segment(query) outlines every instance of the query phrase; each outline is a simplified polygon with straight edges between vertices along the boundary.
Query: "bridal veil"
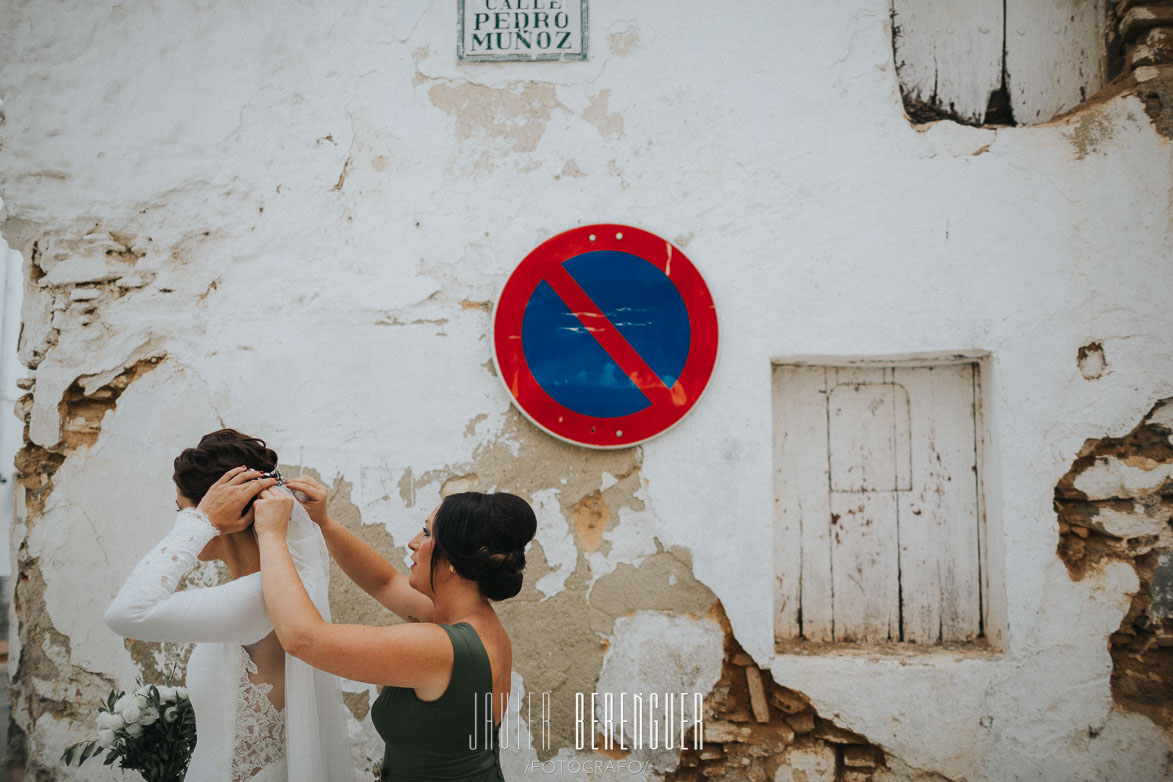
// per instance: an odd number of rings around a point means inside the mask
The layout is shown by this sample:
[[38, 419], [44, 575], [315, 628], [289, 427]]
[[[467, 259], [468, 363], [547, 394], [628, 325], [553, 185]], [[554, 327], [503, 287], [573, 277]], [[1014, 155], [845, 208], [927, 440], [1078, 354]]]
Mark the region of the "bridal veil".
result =
[[[290, 782], [349, 782], [355, 778], [339, 677], [314, 668], [287, 653], [286, 658], [286, 735], [288, 778]], [[331, 621], [328, 593], [330, 562], [326, 545], [321, 533], [300, 503], [294, 503], [286, 539], [295, 567], [314, 605], [326, 621]]]

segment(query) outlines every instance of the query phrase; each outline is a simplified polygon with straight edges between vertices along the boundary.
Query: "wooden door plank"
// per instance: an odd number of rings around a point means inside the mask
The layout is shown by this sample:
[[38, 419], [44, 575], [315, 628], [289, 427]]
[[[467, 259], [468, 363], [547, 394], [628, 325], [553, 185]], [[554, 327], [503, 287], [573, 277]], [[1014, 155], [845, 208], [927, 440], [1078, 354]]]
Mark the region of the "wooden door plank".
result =
[[850, 642], [881, 642], [899, 639], [899, 597], [898, 556], [895, 525], [896, 493], [889, 491], [867, 492], [832, 492], [831, 497], [833, 551], [832, 555], [834, 627], [835, 640]]
[[933, 368], [931, 372], [934, 407], [929, 419], [938, 422], [934, 440], [943, 473], [953, 478], [941, 492], [937, 515], [938, 536], [949, 541], [948, 546], [942, 548], [940, 594], [943, 642], [970, 641], [980, 633], [980, 574], [978, 505], [976, 493], [977, 456], [974, 429], [974, 405], [973, 364]]
[[894, 54], [897, 72], [903, 91], [915, 99], [965, 120], [980, 123], [984, 118], [991, 93], [999, 88], [1002, 78], [1003, 36], [1003, 0], [893, 0]]
[[834, 628], [836, 641], [888, 641], [899, 637], [899, 604], [898, 554], [896, 543], [896, 489], [900, 483], [895, 440], [907, 437], [907, 403], [904, 391], [891, 384], [891, 369], [881, 368], [838, 369], [835, 386], [828, 395], [829, 452]]
[[913, 462], [922, 468], [915, 477], [913, 491], [902, 495], [899, 509], [901, 570], [905, 640], [927, 643], [973, 640], [980, 631], [979, 535], [976, 489], [976, 447], [974, 432], [973, 364], [895, 370], [897, 379], [908, 389], [915, 423], [912, 436]]
[[939, 643], [941, 635], [940, 594], [941, 588], [939, 566], [940, 550], [948, 545], [948, 541], [940, 539], [937, 519], [939, 466], [933, 463], [932, 445], [936, 426], [929, 417], [933, 408], [933, 388], [928, 368], [896, 369], [895, 375], [908, 392], [913, 416], [912, 439], [913, 460], [917, 467], [913, 490], [901, 493], [898, 506], [900, 549], [900, 573], [902, 592], [903, 637], [906, 642], [929, 644]]
[[774, 427], [774, 492], [775, 632], [778, 640], [802, 637], [817, 641], [831, 641], [832, 620], [828, 491], [826, 474], [827, 414], [827, 368], [783, 365], [775, 367], [773, 381]]
[[979, 605], [979, 633], [984, 635], [989, 627], [989, 579], [990, 575], [986, 519], [985, 514], [985, 494], [983, 485], [985, 466], [984, 461], [984, 422], [981, 368], [981, 364], [975, 363], [972, 366], [974, 412], [975, 444], [977, 473], [975, 477], [975, 495], [977, 502], [976, 513], [978, 529]]
[[1048, 121], [1059, 113], [1073, 108], [1104, 87], [1107, 65], [1104, 38], [1105, 9], [1103, 0], [1036, 0], [1029, 3], [1008, 3], [1006, 10], [1006, 63], [1013, 116], [1017, 124], [1034, 124]]

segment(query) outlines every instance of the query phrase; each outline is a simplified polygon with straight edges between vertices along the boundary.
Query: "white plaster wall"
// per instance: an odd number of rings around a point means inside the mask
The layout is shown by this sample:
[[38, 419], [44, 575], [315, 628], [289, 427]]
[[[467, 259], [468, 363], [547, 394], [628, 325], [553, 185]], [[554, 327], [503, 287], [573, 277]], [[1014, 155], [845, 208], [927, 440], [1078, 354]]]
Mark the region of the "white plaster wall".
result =
[[[72, 640], [73, 664], [117, 676], [131, 671], [126, 652], [96, 624], [120, 577], [168, 518], [170, 459], [176, 449], [219, 422], [262, 433], [291, 461], [349, 480], [365, 523], [381, 523], [404, 544], [438, 498], [442, 479], [404, 501], [399, 479], [473, 462], [478, 448], [501, 438], [509, 399], [490, 367], [489, 306], [514, 265], [544, 238], [584, 222], [630, 222], [678, 243], [706, 277], [719, 309], [723, 349], [705, 399], [683, 424], [642, 448], [647, 526], [665, 543], [690, 550], [696, 576], [722, 600], [739, 641], [780, 682], [810, 695], [819, 711], [866, 735], [910, 767], [966, 779], [1157, 777], [1170, 741], [1150, 721], [1112, 711], [1106, 635], [1118, 625], [1137, 581], [1121, 565], [1074, 584], [1057, 559], [1052, 490], [1085, 439], [1128, 432], [1159, 397], [1173, 395], [1168, 227], [1171, 150], [1133, 97], [1118, 98], [1057, 122], [1018, 130], [909, 125], [902, 113], [892, 61], [888, 2], [797, 4], [593, 0], [590, 61], [581, 63], [462, 65], [455, 62], [455, 10], [446, 2], [70, 4], [40, 0], [0, 8], [0, 91], [5, 119], [0, 164], [8, 241], [41, 239], [48, 282], [65, 286], [116, 274], [131, 278], [121, 299], [102, 302], [98, 321], [42, 290], [25, 302], [24, 358], [39, 363], [31, 434], [42, 445], [56, 442], [60, 394], [76, 377], [109, 374], [143, 356], [167, 354], [167, 362], [124, 393], [95, 447], [68, 459], [29, 550], [42, 558], [50, 617]], [[1005, 609], [1004, 653], [900, 660], [874, 656], [775, 657], [772, 639], [770, 360], [781, 357], [883, 355], [986, 350], [987, 498], [996, 599]], [[1109, 371], [1089, 382], [1076, 369], [1076, 349], [1094, 339], [1103, 343]], [[132, 269], [119, 267], [88, 234], [118, 234], [143, 256]], [[78, 737], [46, 715], [33, 736], [47, 756]], [[653, 550], [628, 528], [612, 558], [636, 561]]]

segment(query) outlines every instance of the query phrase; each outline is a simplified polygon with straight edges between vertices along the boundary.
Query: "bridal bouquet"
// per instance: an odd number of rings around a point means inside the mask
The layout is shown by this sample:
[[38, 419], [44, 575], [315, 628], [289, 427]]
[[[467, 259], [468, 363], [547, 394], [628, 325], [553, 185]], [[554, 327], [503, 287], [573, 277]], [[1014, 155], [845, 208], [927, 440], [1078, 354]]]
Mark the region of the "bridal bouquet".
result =
[[183, 779], [196, 741], [195, 719], [186, 688], [171, 686], [167, 684], [161, 686], [141, 684], [132, 694], [113, 690], [105, 702], [99, 706], [97, 721], [97, 739], [73, 744], [62, 754], [62, 761], [67, 765], [82, 763], [105, 752], [105, 766], [118, 762], [121, 768], [137, 771], [149, 782], [175, 782]]

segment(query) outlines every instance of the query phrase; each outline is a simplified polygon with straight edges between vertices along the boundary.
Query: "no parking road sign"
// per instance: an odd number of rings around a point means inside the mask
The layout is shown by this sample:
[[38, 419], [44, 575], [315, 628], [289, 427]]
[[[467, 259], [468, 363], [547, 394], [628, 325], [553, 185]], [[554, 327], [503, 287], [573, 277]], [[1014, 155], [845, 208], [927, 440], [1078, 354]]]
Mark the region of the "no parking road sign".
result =
[[508, 279], [496, 305], [493, 321], [494, 357], [499, 374], [522, 413], [552, 435], [571, 442], [597, 448], [627, 447], [646, 441], [676, 424], [696, 403], [713, 372], [719, 335], [713, 300], [701, 276], [681, 251], [665, 240], [643, 230], [622, 225], [602, 224], [573, 229], [547, 240], [525, 257]]

